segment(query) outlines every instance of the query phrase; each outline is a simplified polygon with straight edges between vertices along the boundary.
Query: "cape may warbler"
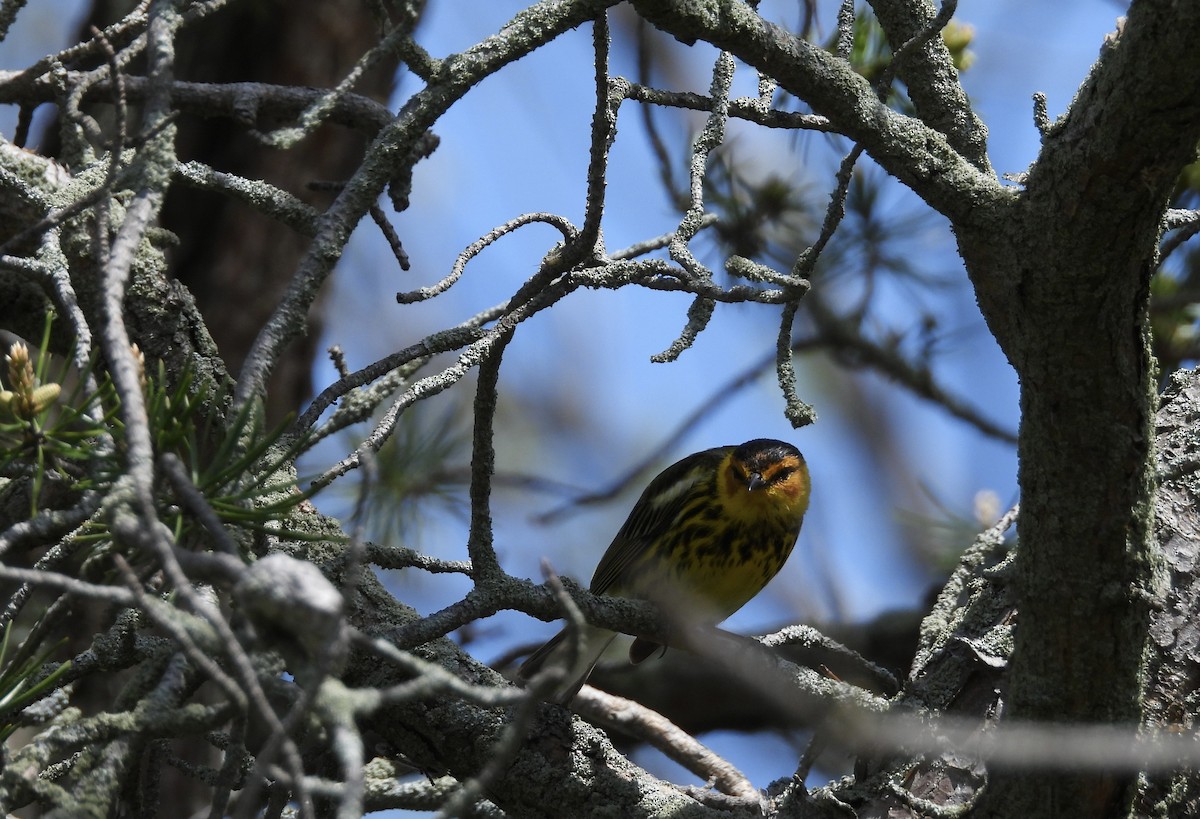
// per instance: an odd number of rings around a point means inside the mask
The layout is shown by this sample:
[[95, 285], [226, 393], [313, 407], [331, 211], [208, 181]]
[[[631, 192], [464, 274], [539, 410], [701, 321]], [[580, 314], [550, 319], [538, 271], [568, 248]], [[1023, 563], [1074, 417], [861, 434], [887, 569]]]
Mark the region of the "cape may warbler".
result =
[[[743, 606], [775, 576], [793, 550], [809, 500], [810, 480], [805, 461], [796, 447], [778, 440], [755, 439], [738, 446], [719, 447], [695, 453], [670, 466], [650, 482], [598, 564], [589, 589], [594, 593], [654, 601], [671, 619], [681, 623], [715, 625]], [[565, 629], [532, 654], [520, 668], [519, 675], [526, 680], [550, 662], [568, 667], [565, 682], [551, 695], [554, 700], [565, 704], [575, 695], [617, 633], [588, 625], [573, 656]], [[652, 655], [660, 646], [638, 637], [629, 649], [630, 662], [637, 663]]]

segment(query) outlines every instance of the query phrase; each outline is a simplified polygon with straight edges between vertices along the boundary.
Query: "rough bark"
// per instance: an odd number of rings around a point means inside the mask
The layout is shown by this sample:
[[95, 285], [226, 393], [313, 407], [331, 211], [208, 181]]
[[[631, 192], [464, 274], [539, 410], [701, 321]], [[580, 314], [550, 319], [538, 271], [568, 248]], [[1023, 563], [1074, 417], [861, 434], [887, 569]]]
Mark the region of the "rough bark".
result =
[[[1162, 481], [1154, 495], [1154, 539], [1165, 569], [1167, 592], [1150, 614], [1151, 645], [1147, 655], [1143, 724], [1174, 734], [1188, 730], [1200, 720], [1200, 705], [1193, 694], [1200, 686], [1200, 538], [1200, 372], [1177, 373], [1166, 390], [1155, 422], [1156, 466]], [[1200, 814], [1200, 779], [1192, 771], [1151, 774], [1139, 783], [1134, 807], [1135, 815], [1154, 815], [1182, 819]]]

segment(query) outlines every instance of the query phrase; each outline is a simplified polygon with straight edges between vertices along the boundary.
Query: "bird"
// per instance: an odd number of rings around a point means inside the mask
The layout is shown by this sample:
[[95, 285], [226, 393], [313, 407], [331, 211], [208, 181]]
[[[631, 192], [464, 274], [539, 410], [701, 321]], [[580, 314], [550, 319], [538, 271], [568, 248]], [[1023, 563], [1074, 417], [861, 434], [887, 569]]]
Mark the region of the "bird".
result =
[[[693, 453], [663, 470], [648, 484], [597, 565], [589, 587], [592, 593], [655, 602], [673, 623], [714, 626], [748, 603], [779, 572], [795, 546], [809, 502], [810, 478], [805, 459], [796, 447], [780, 440], [761, 438], [734, 445], [717, 447]], [[587, 625], [577, 640], [569, 640], [566, 628], [532, 653], [518, 670], [518, 678], [525, 683], [547, 666], [565, 668], [564, 680], [547, 695], [547, 700], [567, 705], [587, 680], [598, 660], [618, 634], [608, 629]], [[629, 648], [629, 660], [636, 665], [666, 647], [638, 636]]]

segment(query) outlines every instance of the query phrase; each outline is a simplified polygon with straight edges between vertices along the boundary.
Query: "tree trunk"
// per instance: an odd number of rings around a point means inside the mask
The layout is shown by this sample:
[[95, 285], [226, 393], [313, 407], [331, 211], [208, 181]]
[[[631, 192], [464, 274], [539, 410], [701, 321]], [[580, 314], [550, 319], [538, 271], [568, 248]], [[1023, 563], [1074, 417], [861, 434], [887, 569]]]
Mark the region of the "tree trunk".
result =
[[[1021, 421], [1019, 447], [1020, 543], [1016, 567], [1019, 616], [1006, 717], [1015, 721], [1137, 724], [1141, 715], [1143, 659], [1150, 606], [1162, 596], [1151, 543], [1152, 439], [1155, 384], [1147, 330], [1149, 278], [1155, 264], [1161, 217], [1180, 168], [1193, 157], [1200, 134], [1200, 89], [1193, 83], [1175, 83], [1150, 68], [1193, 76], [1200, 68], [1194, 37], [1200, 33], [1200, 14], [1134, 4], [1123, 36], [1106, 50], [1065, 117], [1045, 137], [1043, 150], [1001, 231], [959, 228], [960, 245], [990, 327], [1021, 378]], [[981, 807], [983, 815], [1114, 817], [1126, 813], [1133, 777], [1104, 774], [1030, 776], [993, 770]]]

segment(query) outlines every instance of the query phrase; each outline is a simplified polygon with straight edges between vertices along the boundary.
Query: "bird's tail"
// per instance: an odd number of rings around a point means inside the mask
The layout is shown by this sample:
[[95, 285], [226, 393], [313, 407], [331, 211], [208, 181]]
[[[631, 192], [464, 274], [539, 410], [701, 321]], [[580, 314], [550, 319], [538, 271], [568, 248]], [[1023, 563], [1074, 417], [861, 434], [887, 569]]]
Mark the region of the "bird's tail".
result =
[[617, 632], [589, 625], [585, 627], [577, 640], [568, 640], [568, 629], [561, 631], [529, 656], [518, 670], [519, 679], [526, 682], [546, 667], [560, 667], [566, 671], [563, 681], [547, 695], [547, 700], [565, 705], [576, 695], [589, 676], [601, 656], [616, 636]]

